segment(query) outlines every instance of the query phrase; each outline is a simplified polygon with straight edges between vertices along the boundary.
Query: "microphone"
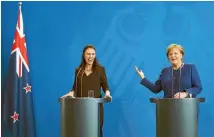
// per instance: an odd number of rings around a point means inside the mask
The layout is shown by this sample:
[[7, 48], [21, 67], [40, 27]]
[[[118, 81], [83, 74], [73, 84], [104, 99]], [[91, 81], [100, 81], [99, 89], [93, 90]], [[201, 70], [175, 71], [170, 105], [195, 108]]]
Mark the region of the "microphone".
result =
[[179, 100], [180, 98], [180, 91], [181, 79], [181, 70], [184, 64], [183, 62], [180, 68], [179, 83]]
[[84, 72], [83, 72], [81, 76], [81, 88], [80, 86], [81, 90], [81, 98], [82, 96], [82, 79]]
[[[180, 98], [180, 93], [181, 79], [181, 68], [183, 67], [184, 63], [182, 63], [179, 69], [179, 78], [178, 87], [179, 85], [178, 89], [179, 95], [179, 100]], [[172, 98], [174, 98], [174, 83], [175, 79], [173, 69], [172, 67]]]
[[172, 98], [174, 98], [174, 91], [173, 93], [174, 89], [174, 84], [175, 76], [174, 78], [173, 67], [171, 71], [172, 75]]
[[179, 100], [180, 98], [180, 89], [181, 77], [181, 68], [180, 66], [179, 73], [180, 73], [179, 78]]
[[79, 74], [82, 69], [81, 67], [76, 76], [75, 82], [76, 80], [75, 85], [75, 89], [74, 93], [75, 95], [74, 96], [78, 95], [77, 94], [77, 79]]

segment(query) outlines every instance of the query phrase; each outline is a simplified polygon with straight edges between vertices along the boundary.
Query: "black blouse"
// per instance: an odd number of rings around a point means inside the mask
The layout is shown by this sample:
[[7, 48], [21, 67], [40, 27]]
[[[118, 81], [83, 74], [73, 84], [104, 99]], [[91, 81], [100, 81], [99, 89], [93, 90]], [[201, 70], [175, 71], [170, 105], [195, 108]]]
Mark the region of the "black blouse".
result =
[[103, 68], [101, 65], [100, 67], [98, 67], [96, 71], [93, 72], [87, 76], [84, 71], [84, 69], [78, 68], [76, 69], [75, 73], [75, 77], [73, 86], [72, 91], [75, 91], [75, 96], [78, 97], [88, 97], [88, 90], [94, 90], [94, 97], [99, 98], [101, 98], [102, 97], [101, 92], [101, 86], [104, 92], [108, 90], [109, 90], [108, 83], [107, 84], [107, 79], [104, 66]]

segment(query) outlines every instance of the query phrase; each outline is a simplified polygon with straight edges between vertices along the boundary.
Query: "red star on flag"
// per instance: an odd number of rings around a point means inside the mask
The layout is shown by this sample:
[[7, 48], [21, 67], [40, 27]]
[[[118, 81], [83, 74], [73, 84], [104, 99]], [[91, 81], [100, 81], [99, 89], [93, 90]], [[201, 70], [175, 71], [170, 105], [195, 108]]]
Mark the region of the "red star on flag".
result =
[[14, 112], [13, 116], [9, 116], [12, 118], [13, 118], [13, 123], [16, 123], [14, 122], [19, 121], [18, 116], [20, 115], [18, 114], [15, 112]]
[[31, 86], [27, 83], [26, 87], [22, 88], [25, 89], [27, 95], [28, 92], [31, 92]]

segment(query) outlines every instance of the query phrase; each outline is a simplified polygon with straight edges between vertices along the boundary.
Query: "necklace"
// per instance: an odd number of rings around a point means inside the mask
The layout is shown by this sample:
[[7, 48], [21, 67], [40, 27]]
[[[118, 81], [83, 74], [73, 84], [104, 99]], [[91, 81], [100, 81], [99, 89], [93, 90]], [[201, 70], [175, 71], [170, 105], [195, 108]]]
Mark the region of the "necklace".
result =
[[172, 68], [173, 70], [177, 70], [182, 68], [184, 64], [183, 62], [180, 67], [176, 68]]
[[86, 71], [91, 71], [93, 69], [87, 69], [85, 68]]

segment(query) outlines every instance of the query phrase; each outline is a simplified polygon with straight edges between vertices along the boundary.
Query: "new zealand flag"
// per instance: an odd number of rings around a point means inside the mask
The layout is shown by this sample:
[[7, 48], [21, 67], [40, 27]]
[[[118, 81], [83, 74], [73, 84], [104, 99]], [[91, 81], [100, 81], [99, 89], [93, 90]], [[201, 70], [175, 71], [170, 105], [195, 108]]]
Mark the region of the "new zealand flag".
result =
[[17, 24], [16, 27], [15, 36], [13, 42], [11, 55], [5, 82], [4, 88], [2, 94], [2, 99], [3, 103], [2, 110], [3, 125], [6, 125], [6, 127], [12, 136], [13, 137], [36, 137], [35, 130], [34, 112], [32, 93], [32, 88], [30, 78], [30, 71], [26, 44], [24, 30], [23, 25], [23, 21], [21, 9], [21, 5], [19, 5], [18, 18]]

